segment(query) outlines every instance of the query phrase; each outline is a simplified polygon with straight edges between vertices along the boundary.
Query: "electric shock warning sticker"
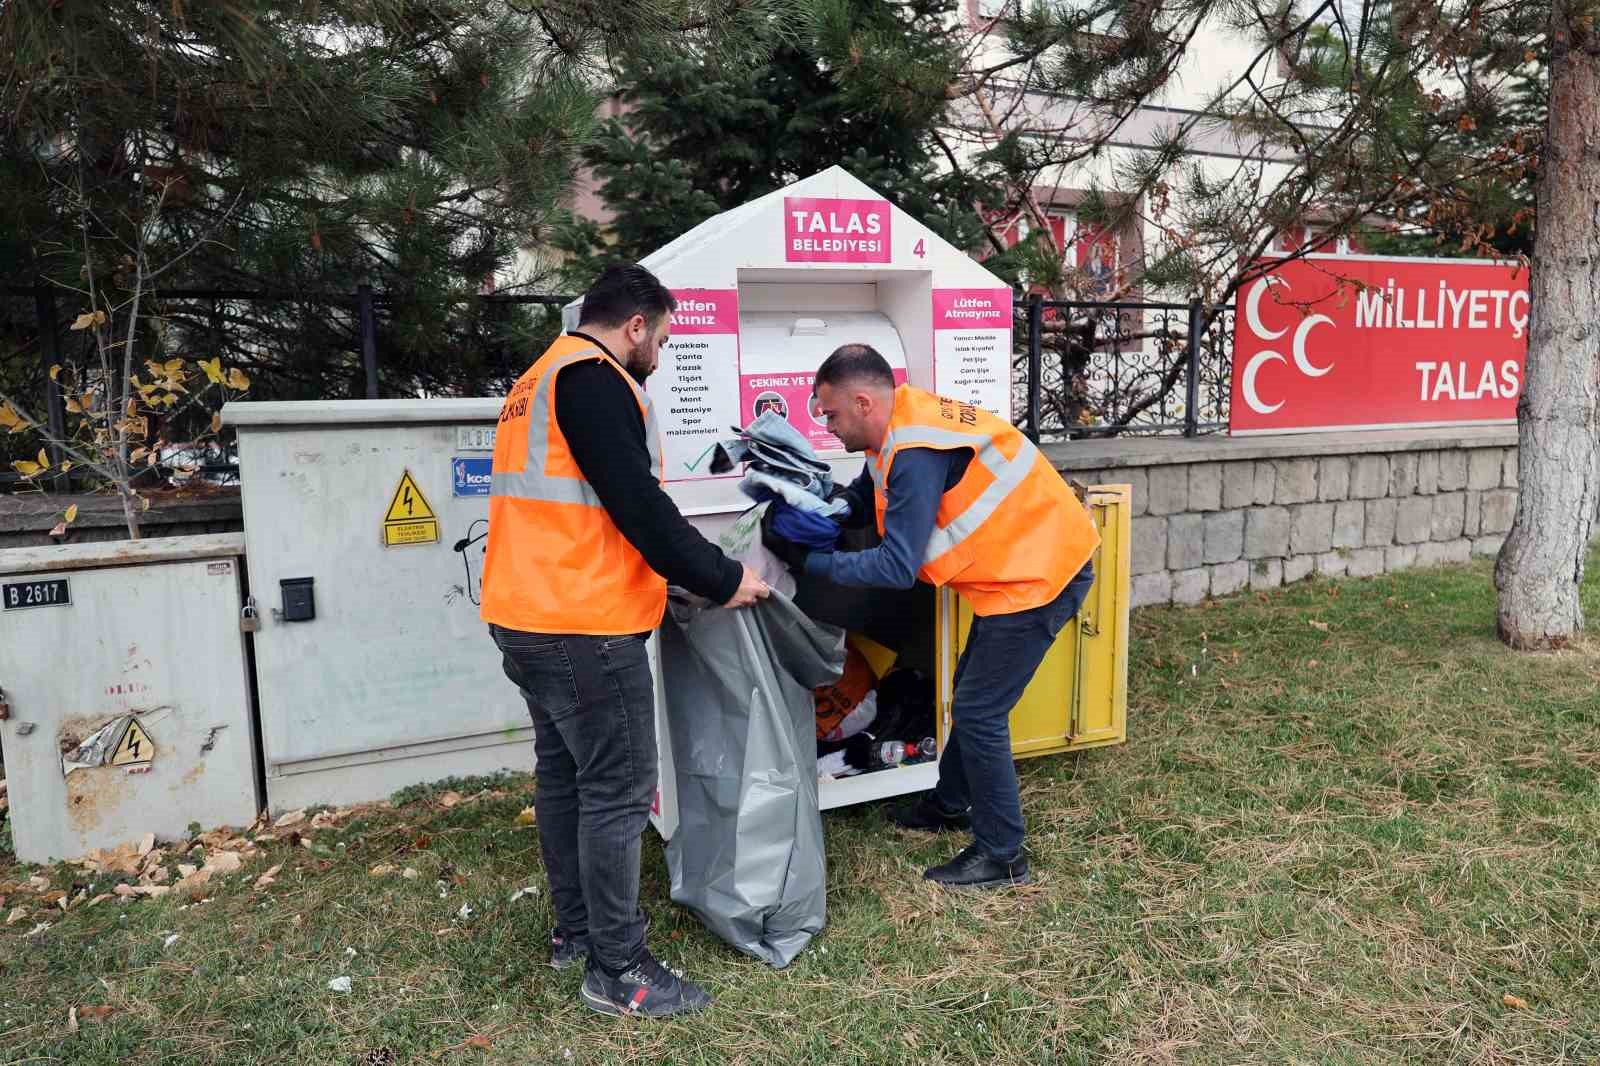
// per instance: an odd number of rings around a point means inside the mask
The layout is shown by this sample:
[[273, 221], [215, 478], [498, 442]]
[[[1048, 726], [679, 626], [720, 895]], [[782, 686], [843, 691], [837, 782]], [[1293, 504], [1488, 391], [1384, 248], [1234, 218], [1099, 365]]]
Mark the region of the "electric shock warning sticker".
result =
[[435, 513], [406, 469], [395, 492], [383, 521], [383, 538], [385, 546], [391, 546], [436, 543], [439, 539], [439, 526]]

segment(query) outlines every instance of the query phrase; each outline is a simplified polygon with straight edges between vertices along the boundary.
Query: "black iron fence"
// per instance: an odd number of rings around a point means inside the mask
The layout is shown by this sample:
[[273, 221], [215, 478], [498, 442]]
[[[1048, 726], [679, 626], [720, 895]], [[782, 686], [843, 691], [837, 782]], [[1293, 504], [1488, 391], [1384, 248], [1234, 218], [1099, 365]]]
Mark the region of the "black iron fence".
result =
[[[572, 297], [518, 292], [417, 297], [382, 293], [365, 285], [343, 292], [209, 288], [148, 289], [142, 296], [145, 321], [160, 321], [160, 331], [144, 336], [139, 361], [177, 356], [222, 357], [225, 364], [245, 370], [255, 383], [249, 398], [314, 399], [434, 395], [490, 395], [504, 391], [527, 366], [529, 349], [559, 331], [559, 308]], [[58, 465], [63, 455], [48, 442], [65, 438], [69, 421], [60, 382], [50, 371], [55, 364], [97, 366], [91, 334], [69, 328], [80, 307], [76, 295], [46, 285], [35, 288], [0, 287], [0, 384], [42, 422], [44, 432], [11, 437], [0, 431], [0, 492], [21, 480], [10, 468], [10, 459], [28, 458], [43, 445]], [[211, 481], [226, 480], [234, 468], [228, 457], [217, 459], [212, 448], [197, 472]], [[436, 314], [441, 304], [467, 307], [468, 314]], [[53, 477], [48, 488], [66, 490], [76, 478]], [[152, 484], [161, 480], [160, 469], [141, 475]]]
[[[1141, 433], [1197, 435], [1225, 428], [1228, 413], [1233, 311], [1195, 303], [1054, 301], [1033, 296], [1017, 300], [1012, 380], [1017, 423], [1037, 441]], [[279, 358], [278, 345], [326, 346], [326, 358], [347, 360], [333, 392], [352, 398], [378, 398], [389, 379], [391, 394], [438, 394], [409, 369], [384, 365], [384, 339], [401, 326], [407, 300], [361, 286], [345, 294], [216, 289], [168, 289], [149, 294], [160, 316], [174, 324], [189, 349], [215, 354], [227, 351], [259, 367]], [[560, 295], [511, 293], [447, 297], [446, 303], [475, 303], [482, 329], [448, 338], [453, 355], [472, 348], [477, 391], [506, 387], [525, 367], [532, 353], [511, 334], [494, 328], [510, 307], [542, 307], [549, 331], [556, 329], [554, 312], [573, 298]], [[54, 437], [61, 435], [64, 397], [47, 370], [87, 338], [64, 329], [73, 316], [58, 311], [56, 289], [11, 290], [13, 314], [30, 302], [38, 352], [25, 394], [34, 398]], [[318, 310], [320, 333], [262, 332], [262, 322], [294, 322], [313, 307]], [[232, 466], [225, 457], [208, 465], [208, 476], [226, 478]], [[7, 470], [0, 470], [0, 489], [16, 478]]]
[[1231, 384], [1232, 309], [1210, 308], [1198, 303], [1052, 301], [1033, 296], [1017, 305], [1022, 324], [1013, 375], [1018, 423], [1036, 439], [1112, 436], [1128, 433], [1180, 433], [1190, 436], [1226, 427]]

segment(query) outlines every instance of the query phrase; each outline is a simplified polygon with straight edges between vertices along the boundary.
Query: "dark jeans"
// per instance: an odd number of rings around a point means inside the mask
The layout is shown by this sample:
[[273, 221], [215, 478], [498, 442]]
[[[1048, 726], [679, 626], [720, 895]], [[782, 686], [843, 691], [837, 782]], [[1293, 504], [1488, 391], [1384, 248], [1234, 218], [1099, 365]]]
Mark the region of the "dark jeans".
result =
[[653, 686], [643, 635], [612, 637], [528, 633], [490, 625], [491, 634], [502, 653], [505, 674], [518, 686], [528, 705], [535, 732], [537, 790], [534, 801], [542, 853], [558, 927], [567, 935], [590, 937], [594, 961], [617, 976], [645, 954], [645, 918], [638, 905], [641, 843], [658, 781]]
[[978, 846], [988, 857], [1006, 863], [1018, 857], [1025, 834], [1008, 717], [1062, 628], [1076, 615], [1093, 582], [1093, 564], [1087, 563], [1052, 603], [1014, 614], [976, 617], [953, 678], [952, 727], [941, 754], [935, 798], [948, 812], [971, 810], [972, 831]]

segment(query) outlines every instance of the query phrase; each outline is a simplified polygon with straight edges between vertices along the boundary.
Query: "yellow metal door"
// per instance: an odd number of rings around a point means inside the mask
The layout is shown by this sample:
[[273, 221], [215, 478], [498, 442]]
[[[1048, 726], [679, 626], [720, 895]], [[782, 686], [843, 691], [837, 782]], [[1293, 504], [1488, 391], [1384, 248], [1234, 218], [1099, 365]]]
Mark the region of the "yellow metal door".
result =
[[[1094, 557], [1095, 581], [1078, 615], [1062, 631], [1010, 716], [1014, 751], [1019, 758], [1123, 742], [1126, 737], [1126, 695], [1130, 585], [1130, 485], [1109, 485], [1090, 488], [1088, 505], [1103, 540]], [[950, 682], [956, 660], [966, 644], [973, 616], [969, 605], [946, 589], [940, 591], [939, 612], [939, 735], [941, 743], [948, 729], [951, 700]]]

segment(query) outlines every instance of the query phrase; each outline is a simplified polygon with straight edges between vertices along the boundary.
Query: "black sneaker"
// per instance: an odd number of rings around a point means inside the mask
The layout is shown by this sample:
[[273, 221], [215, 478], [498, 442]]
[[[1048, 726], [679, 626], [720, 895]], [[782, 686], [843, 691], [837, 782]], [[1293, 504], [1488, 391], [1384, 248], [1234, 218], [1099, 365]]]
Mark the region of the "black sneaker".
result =
[[590, 954], [590, 943], [587, 936], [571, 936], [557, 929], [549, 938], [549, 965], [559, 972], [587, 958]]
[[617, 1016], [663, 1017], [702, 1010], [711, 1004], [712, 998], [704, 989], [667, 968], [647, 952], [643, 959], [617, 978], [608, 975], [591, 959], [579, 994], [584, 1005], [600, 1013]]
[[1026, 854], [1020, 852], [1014, 861], [1002, 864], [986, 855], [973, 843], [948, 862], [925, 870], [924, 878], [947, 887], [972, 888], [988, 888], [1027, 884], [1031, 880]]
[[965, 812], [949, 813], [939, 802], [933, 792], [924, 792], [912, 801], [897, 807], [890, 815], [895, 824], [906, 829], [932, 831], [969, 830], [971, 823], [970, 815]]

